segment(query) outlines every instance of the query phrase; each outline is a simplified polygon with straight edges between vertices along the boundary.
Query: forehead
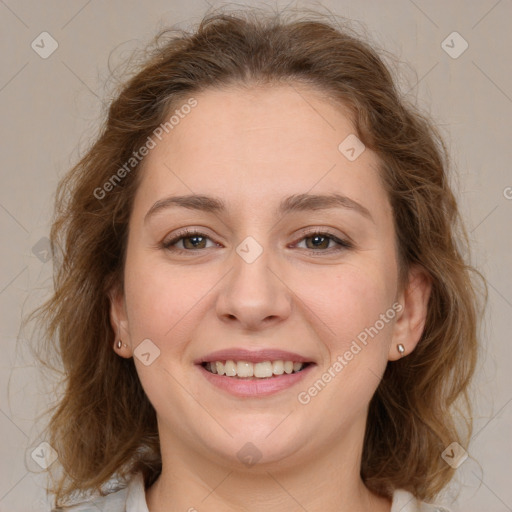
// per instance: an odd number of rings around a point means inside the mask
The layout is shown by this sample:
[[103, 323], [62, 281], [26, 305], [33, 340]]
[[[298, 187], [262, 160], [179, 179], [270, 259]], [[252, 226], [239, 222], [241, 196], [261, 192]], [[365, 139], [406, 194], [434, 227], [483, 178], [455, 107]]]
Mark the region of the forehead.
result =
[[317, 90], [308, 88], [299, 83], [269, 87], [212, 89], [193, 95], [197, 106], [181, 111], [179, 102], [168, 117], [177, 112], [182, 115], [174, 116], [175, 123], [150, 152], [143, 162], [139, 197], [147, 200], [171, 193], [210, 193], [226, 197], [228, 202], [240, 202], [250, 197], [255, 203], [280, 198], [284, 195], [333, 191], [351, 195], [354, 200], [362, 201], [365, 196], [377, 201], [383, 193], [378, 175], [378, 158], [366, 148], [356, 160], [350, 161], [339, 149], [340, 144], [355, 133], [349, 111], [330, 101]]
[[[296, 161], [302, 157], [327, 159], [337, 149], [339, 136], [355, 132], [348, 109], [343, 109], [326, 100], [317, 89], [306, 88], [301, 84], [247, 88], [232, 87], [225, 89], [213, 89], [204, 91], [196, 96], [197, 105], [172, 131], [173, 137], [166, 149], [173, 150], [182, 149], [189, 160], [197, 158], [229, 159], [250, 164], [264, 163], [269, 166], [286, 158]], [[205, 150], [200, 152], [192, 151], [200, 148]]]

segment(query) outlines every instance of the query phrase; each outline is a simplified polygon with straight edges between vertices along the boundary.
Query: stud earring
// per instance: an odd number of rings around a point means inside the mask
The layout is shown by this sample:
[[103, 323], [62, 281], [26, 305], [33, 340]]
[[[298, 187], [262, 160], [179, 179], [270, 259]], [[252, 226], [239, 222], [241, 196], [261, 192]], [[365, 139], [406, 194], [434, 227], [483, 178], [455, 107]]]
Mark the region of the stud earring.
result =
[[118, 348], [120, 349], [122, 345], [122, 341], [119, 339], [117, 342], [117, 348]]
[[405, 350], [405, 348], [403, 344], [398, 344], [397, 347], [398, 352], [400, 353], [400, 357], [403, 357]]

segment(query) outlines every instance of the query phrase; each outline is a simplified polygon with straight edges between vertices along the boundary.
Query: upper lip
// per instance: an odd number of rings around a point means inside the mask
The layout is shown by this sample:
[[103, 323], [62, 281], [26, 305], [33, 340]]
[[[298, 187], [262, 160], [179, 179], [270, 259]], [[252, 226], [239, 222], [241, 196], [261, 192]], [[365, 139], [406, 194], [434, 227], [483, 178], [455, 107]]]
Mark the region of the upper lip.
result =
[[235, 361], [245, 361], [255, 363], [267, 361], [275, 361], [279, 360], [296, 362], [309, 363], [313, 362], [311, 358], [308, 358], [292, 352], [268, 348], [268, 349], [251, 350], [240, 348], [229, 348], [210, 353], [194, 361], [195, 364], [201, 364], [207, 362], [232, 360]]

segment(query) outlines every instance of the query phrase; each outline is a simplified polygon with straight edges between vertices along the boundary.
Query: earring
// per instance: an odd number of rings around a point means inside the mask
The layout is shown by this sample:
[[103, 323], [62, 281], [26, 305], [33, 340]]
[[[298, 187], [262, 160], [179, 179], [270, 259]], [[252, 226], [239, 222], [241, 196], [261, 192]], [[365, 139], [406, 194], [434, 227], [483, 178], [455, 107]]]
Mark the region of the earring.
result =
[[401, 344], [401, 343], [397, 345], [397, 349], [400, 354], [400, 355], [402, 358], [405, 351], [405, 348], [403, 344]]
[[120, 349], [122, 345], [122, 341], [119, 339], [117, 343], [117, 348], [118, 348]]

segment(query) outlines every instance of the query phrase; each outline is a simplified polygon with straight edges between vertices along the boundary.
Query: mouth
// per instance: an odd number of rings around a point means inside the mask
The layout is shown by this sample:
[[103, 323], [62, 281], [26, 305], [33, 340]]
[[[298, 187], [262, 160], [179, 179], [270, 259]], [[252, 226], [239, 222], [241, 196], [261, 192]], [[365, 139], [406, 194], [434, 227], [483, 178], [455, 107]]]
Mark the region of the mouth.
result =
[[194, 362], [196, 367], [209, 384], [223, 393], [240, 398], [261, 398], [291, 389], [307, 378], [317, 364], [311, 355], [301, 354], [271, 347], [261, 348], [257, 350], [249, 350], [244, 347], [233, 347], [215, 351], [198, 358]]
[[196, 363], [197, 368], [208, 383], [228, 396], [246, 399], [260, 399], [292, 389], [305, 380], [317, 365], [313, 362], [304, 362], [285, 360], [270, 360], [254, 362], [242, 360], [227, 359], [225, 360], [205, 361]]
[[242, 360], [238, 361], [232, 360], [220, 360], [216, 361], [201, 362], [201, 366], [210, 373], [229, 378], [244, 380], [257, 380], [274, 379], [280, 376], [295, 374], [301, 372], [314, 363], [310, 362], [303, 362], [287, 360], [281, 360], [254, 362], [246, 361]]

